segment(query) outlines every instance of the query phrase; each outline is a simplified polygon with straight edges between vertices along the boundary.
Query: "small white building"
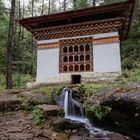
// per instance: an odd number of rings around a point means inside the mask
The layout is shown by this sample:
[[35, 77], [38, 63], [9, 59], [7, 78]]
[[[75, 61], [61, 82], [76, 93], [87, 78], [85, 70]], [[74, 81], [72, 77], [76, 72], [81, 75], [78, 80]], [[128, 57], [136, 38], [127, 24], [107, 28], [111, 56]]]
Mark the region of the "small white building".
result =
[[20, 20], [20, 24], [23, 26], [33, 34], [37, 40], [37, 70], [36, 83], [76, 83], [97, 81], [98, 80], [113, 79], [121, 75], [121, 70], [120, 47], [121, 41], [125, 40], [127, 36], [130, 26], [134, 4], [134, 0], [129, 0], [129, 1], [108, 5], [88, 8], [79, 10], [64, 12], [55, 14], [29, 18]]

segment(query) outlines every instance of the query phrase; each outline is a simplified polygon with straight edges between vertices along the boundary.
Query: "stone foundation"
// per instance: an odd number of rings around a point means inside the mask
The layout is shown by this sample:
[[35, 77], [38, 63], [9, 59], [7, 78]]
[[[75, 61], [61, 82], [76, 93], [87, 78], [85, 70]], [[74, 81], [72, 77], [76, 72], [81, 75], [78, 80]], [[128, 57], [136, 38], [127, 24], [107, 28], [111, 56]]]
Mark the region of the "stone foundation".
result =
[[120, 75], [121, 77], [121, 72], [114, 72], [102, 73], [86, 72], [78, 72], [76, 73], [61, 73], [57, 76], [55, 76], [51, 78], [46, 79], [46, 81], [44, 82], [40, 82], [30, 83], [29, 82], [27, 86], [31, 88], [32, 87], [33, 87], [44, 84], [44, 85], [47, 84], [72, 84], [72, 75], [81, 75], [81, 83], [88, 83], [92, 82], [105, 81], [111, 81], [117, 79]]

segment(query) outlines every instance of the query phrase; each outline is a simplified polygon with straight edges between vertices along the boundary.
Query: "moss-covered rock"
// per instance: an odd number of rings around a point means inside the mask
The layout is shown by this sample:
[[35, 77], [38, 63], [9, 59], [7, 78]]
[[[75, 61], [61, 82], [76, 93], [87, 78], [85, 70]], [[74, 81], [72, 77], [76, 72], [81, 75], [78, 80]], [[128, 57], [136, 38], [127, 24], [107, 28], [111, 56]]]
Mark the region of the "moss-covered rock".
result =
[[140, 83], [132, 83], [110, 90], [101, 90], [100, 95], [98, 91], [95, 95], [94, 95], [89, 98], [88, 99], [86, 103], [86, 112], [87, 116], [89, 116], [94, 123], [98, 124], [96, 125], [107, 127], [132, 136], [136, 138], [140, 138], [139, 129], [140, 131]]

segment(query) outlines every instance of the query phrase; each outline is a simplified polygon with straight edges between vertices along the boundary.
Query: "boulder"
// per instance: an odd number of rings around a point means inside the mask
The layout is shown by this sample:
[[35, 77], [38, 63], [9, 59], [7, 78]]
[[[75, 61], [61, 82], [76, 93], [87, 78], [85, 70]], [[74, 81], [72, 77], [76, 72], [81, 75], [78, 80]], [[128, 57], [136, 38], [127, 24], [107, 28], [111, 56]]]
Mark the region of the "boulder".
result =
[[52, 125], [52, 129], [57, 132], [63, 132], [61, 131], [68, 132], [69, 135], [77, 133], [80, 129], [85, 129], [85, 124], [78, 122], [80, 123], [72, 121], [59, 117], [60, 118], [56, 117], [52, 117], [51, 115], [51, 119], [50, 117], [48, 122], [51, 127]]
[[48, 97], [45, 95], [41, 93], [37, 93], [35, 94], [30, 98], [29, 102], [34, 105], [45, 104], [47, 104], [48, 100]]
[[44, 104], [42, 105], [38, 105], [38, 108], [42, 111], [42, 115], [45, 117], [52, 116], [56, 116], [62, 113], [63, 111], [64, 110], [60, 107], [56, 105], [48, 105]]
[[24, 100], [28, 100], [34, 95], [30, 92], [28, 91], [24, 91], [19, 93], [18, 92], [17, 97], [18, 97]]
[[[111, 128], [115, 128], [115, 130], [119, 131], [119, 132], [127, 134], [135, 138], [140, 138], [139, 129], [140, 131], [140, 83], [130, 83], [121, 86], [115, 89], [109, 90], [100, 90], [103, 92], [98, 92], [94, 95], [88, 99], [87, 104], [91, 109], [90, 112], [93, 109], [90, 107], [99, 106], [99, 110], [93, 111], [92, 114], [92, 118], [94, 118], [94, 123], [96, 123], [102, 126], [102, 125]], [[111, 108], [101, 120], [100, 121], [96, 115], [96, 113], [100, 113], [101, 109], [100, 108], [105, 107], [103, 106]], [[105, 112], [104, 110], [103, 114]]]
[[4, 93], [2, 94], [0, 94], [0, 111], [9, 110], [15, 110], [21, 107], [22, 105], [22, 101], [18, 99], [16, 95], [12, 94]]
[[[32, 140], [68, 140], [67, 136], [64, 135], [53, 131], [44, 129], [44, 130], [38, 132], [38, 133], [34, 139]], [[40, 139], [37, 139], [38, 138]]]
[[104, 104], [114, 101], [121, 101], [121, 100], [125, 102], [130, 102], [134, 104], [140, 104], [140, 84], [138, 83], [129, 83], [129, 84], [119, 87], [115, 89], [107, 88], [103, 88], [96, 91], [98, 92], [94, 93], [96, 94], [92, 96], [87, 100], [88, 104], [95, 105]]

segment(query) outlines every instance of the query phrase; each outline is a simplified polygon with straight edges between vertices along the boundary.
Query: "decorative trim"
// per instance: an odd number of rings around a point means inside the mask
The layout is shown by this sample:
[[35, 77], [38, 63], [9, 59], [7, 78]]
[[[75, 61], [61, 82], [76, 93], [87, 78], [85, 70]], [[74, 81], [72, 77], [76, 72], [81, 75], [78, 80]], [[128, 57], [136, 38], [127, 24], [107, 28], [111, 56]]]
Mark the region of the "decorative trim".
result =
[[[86, 43], [91, 42], [91, 37], [87, 38], [82, 38], [72, 39], [68, 39], [60, 40], [60, 43], [58, 42], [51, 43], [45, 44], [38, 44], [37, 47], [39, 49], [44, 49], [55, 48], [59, 48], [61, 42], [61, 44], [65, 45], [63, 46], [67, 45], [74, 45], [72, 44], [79, 46], [79, 44], [81, 44], [85, 42]], [[110, 37], [98, 38], [94, 39], [96, 38], [92, 38], [92, 40], [93, 44], [97, 45], [98, 44], [104, 44], [109, 43], [120, 42], [119, 37], [117, 36], [114, 36]]]
[[61, 38], [53, 39], [49, 40], [51, 39], [47, 40], [41, 40], [37, 41], [37, 44], [47, 44], [59, 42], [59, 40], [72, 39], [77, 39], [75, 38], [79, 39], [77, 38], [83, 38], [92, 37], [96, 39], [100, 38], [109, 37], [115, 36], [119, 36], [118, 33], [119, 32], [111, 32], [107, 33], [103, 33], [90, 35], [80, 36], [69, 37]]
[[122, 17], [119, 17], [115, 18], [107, 19], [103, 20], [99, 20], [87, 22], [78, 23], [76, 24], [70, 24], [66, 25], [58, 26], [42, 29], [40, 29], [32, 30], [32, 32], [38, 41], [39, 40], [45, 40], [68, 37], [78, 36], [91, 35], [100, 33], [117, 32], [118, 32], [119, 28], [120, 30], [122, 25], [122, 20], [124, 20], [124, 18]]
[[96, 44], [104, 44], [109, 43], [120, 42], [119, 37], [117, 36], [113, 36], [111, 37], [102, 38], [94, 39], [93, 37], [93, 43]]
[[45, 49], [54, 48], [58, 48], [59, 46], [59, 42], [54, 42], [56, 43], [43, 44], [41, 44], [37, 45], [37, 48], [40, 49]]

